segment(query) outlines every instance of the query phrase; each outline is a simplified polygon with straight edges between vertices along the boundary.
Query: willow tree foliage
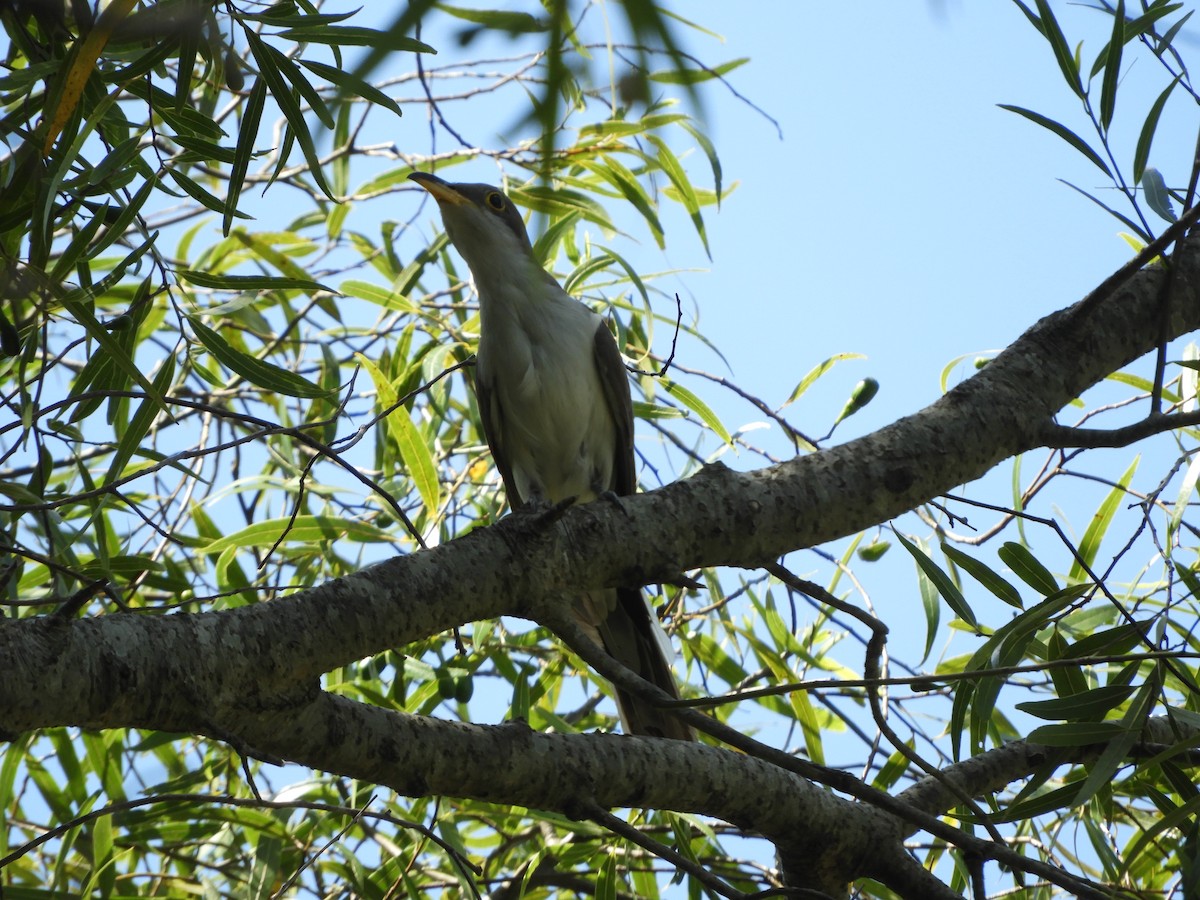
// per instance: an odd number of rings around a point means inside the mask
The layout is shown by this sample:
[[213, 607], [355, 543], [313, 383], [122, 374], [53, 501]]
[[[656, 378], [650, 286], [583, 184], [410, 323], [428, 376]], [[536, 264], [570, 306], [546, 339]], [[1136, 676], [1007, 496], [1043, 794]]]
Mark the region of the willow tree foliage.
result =
[[[1200, 326], [1200, 244], [1191, 236], [1199, 168], [1190, 149], [1154, 143], [1164, 109], [1196, 108], [1184, 3], [1103, 4], [1107, 42], [1081, 41], [1045, 2], [1013, 5], [1043, 37], [1079, 113], [1071, 121], [1007, 105], [1091, 161], [1116, 191], [1090, 195], [1129, 237], [1132, 261], [1082, 301], [1072, 298], [924, 410], [847, 444], [794, 417], [798, 399], [840, 361], [834, 356], [769, 395], [702, 370], [691, 357], [722, 339], [699, 330], [693, 301], [675, 294], [680, 274], [640, 270], [629, 248], [687, 241], [728, 266], [706, 231], [732, 184], [698, 112], [744, 60], [692, 56], [680, 35], [704, 33], [682, 4], [547, 1], [499, 11], [420, 2], [398, 10], [338, 3], [73, 2], [0, 3], [8, 46], [0, 76], [0, 352], [0, 737], [0, 881], [5, 897], [94, 896], [740, 896], [789, 887], [799, 896], [1195, 896], [1200, 889], [1197, 654], [1197, 355], [1185, 336]], [[537, 255], [570, 292], [608, 315], [634, 384], [643, 495], [537, 515], [507, 516], [469, 383], [479, 312], [465, 271], [408, 175], [416, 169], [473, 181], [486, 169], [528, 213]], [[617, 735], [611, 682], [655, 696], [576, 634], [561, 609], [581, 589], [644, 584], [676, 646], [684, 716], [704, 738], [696, 744]], [[725, 394], [770, 426], [774, 447], [712, 411]], [[1137, 62], [1161, 81], [1149, 103], [1122, 96], [1122, 74]], [[890, 647], [888, 626], [918, 617], [925, 640]], [[874, 382], [858, 386], [838, 421], [872, 401]], [[948, 628], [970, 652], [938, 657]], [[1070, 488], [1082, 479], [1104, 486], [1096, 499]]]

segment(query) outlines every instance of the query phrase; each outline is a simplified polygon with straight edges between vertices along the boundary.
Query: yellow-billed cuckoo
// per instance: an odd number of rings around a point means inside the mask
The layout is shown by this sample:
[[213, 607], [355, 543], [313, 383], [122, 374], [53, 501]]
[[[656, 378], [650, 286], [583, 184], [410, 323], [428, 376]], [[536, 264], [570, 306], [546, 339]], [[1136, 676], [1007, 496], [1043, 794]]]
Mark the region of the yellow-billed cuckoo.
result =
[[[607, 492], [628, 496], [636, 491], [632, 407], [626, 371], [615, 341], [600, 316], [567, 294], [535, 260], [523, 220], [510, 199], [496, 187], [482, 184], [452, 184], [424, 172], [408, 176], [432, 195], [439, 205], [447, 235], [471, 269], [479, 296], [481, 321], [475, 381], [484, 432], [514, 511], [527, 504], [552, 504], [572, 498], [583, 503]], [[677, 698], [679, 693], [670, 667], [671, 645], [639, 589], [591, 590], [575, 603], [575, 616], [586, 633], [618, 661]], [[690, 729], [672, 715], [618, 688], [617, 699], [623, 725], [628, 733], [693, 740]]]

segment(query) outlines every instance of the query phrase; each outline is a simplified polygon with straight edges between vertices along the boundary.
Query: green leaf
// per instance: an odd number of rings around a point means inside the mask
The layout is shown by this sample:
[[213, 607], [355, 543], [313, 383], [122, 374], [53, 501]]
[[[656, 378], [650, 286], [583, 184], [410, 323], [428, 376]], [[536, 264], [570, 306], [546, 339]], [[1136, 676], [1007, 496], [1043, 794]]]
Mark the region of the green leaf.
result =
[[396, 442], [401, 459], [407, 464], [409, 472], [431, 520], [435, 519], [440, 499], [440, 486], [432, 449], [413, 423], [407, 408], [402, 405], [396, 406], [399, 400], [395, 385], [375, 363], [363, 354], [357, 352], [356, 359], [369, 373], [376, 388], [380, 410], [391, 410], [385, 420], [388, 432]]
[[1023, 602], [1017, 589], [1009, 582], [985, 564], [946, 542], [941, 542], [941, 549], [949, 558], [993, 594], [1006, 603], [1019, 609], [1023, 609]]
[[1100, 121], [1102, 130], [1107, 132], [1111, 123], [1115, 107], [1117, 89], [1120, 79], [1120, 66], [1123, 48], [1125, 41], [1123, 31], [1125, 24], [1125, 11], [1124, 0], [1117, 0], [1117, 5], [1113, 14], [1113, 30], [1107, 50], [1104, 79], [1102, 85], [1100, 109]]
[[385, 309], [407, 313], [413, 313], [417, 311], [417, 307], [406, 297], [391, 289], [370, 283], [356, 280], [348, 280], [341, 283], [339, 290], [341, 294], [366, 300], [376, 304]]
[[264, 106], [267, 87], [265, 79], [258, 77], [255, 81], [242, 108], [235, 154], [235, 160], [231, 167], [226, 194], [226, 201], [222, 224], [222, 234], [228, 235], [252, 157]]
[[[140, 403], [121, 436], [104, 481], [105, 484], [111, 484], [121, 477], [126, 466], [140, 447], [161, 407], [153, 398], [148, 397]], [[159, 396], [165, 397], [172, 383], [175, 372], [175, 356], [168, 353], [154, 379], [153, 384]]]
[[328, 397], [328, 393], [300, 375], [246, 353], [230, 345], [225, 339], [195, 316], [187, 316], [188, 321], [200, 342], [214, 358], [229, 370], [245, 378], [256, 387], [293, 397], [311, 399]]
[[286, 543], [300, 545], [345, 540], [362, 543], [392, 542], [396, 538], [386, 531], [359, 519], [324, 515], [299, 515], [295, 517], [283, 517], [259, 521], [241, 530], [200, 545], [198, 550], [205, 554], [218, 554], [227, 550], [248, 547], [272, 547], [286, 535]]
[[1123, 734], [1122, 726], [1115, 722], [1094, 722], [1090, 723], [1072, 723], [1041, 726], [1035, 729], [1026, 737], [1030, 743], [1039, 743], [1051, 746], [1076, 748], [1089, 745], [1105, 743]]
[[356, 96], [380, 106], [387, 108], [398, 116], [402, 115], [402, 110], [395, 100], [374, 86], [346, 71], [317, 61], [300, 58], [297, 62], [342, 89], [344, 93]]
[[1051, 46], [1064, 77], [1072, 91], [1081, 99], [1086, 97], [1081, 81], [1079, 67], [1067, 41], [1055, 18], [1047, 0], [1035, 0], [1040, 18], [1042, 32]]
[[196, 286], [218, 290], [242, 291], [299, 290], [309, 293], [321, 291], [337, 294], [335, 290], [317, 282], [305, 278], [258, 275], [239, 276], [233, 275], [221, 275], [180, 268], [177, 273], [182, 279]]
[[140, 368], [129, 354], [107, 329], [95, 317], [89, 304], [82, 302], [78, 291], [74, 291], [60, 299], [61, 304], [86, 331], [90, 339], [96, 341], [102, 351], [109, 356], [114, 364], [139, 385], [159, 410], [166, 411], [167, 407], [162, 395], [142, 372]]
[[679, 69], [650, 73], [649, 78], [655, 82], [670, 84], [693, 85], [723, 76], [749, 62], [750, 58], [745, 57], [733, 60], [714, 67], [701, 69]]
[[1151, 209], [1161, 218], [1168, 222], [1176, 222], [1177, 216], [1171, 204], [1171, 196], [1159, 171], [1153, 167], [1146, 167], [1141, 182], [1144, 197]]
[[684, 206], [692, 220], [694, 226], [708, 256], [711, 260], [711, 251], [708, 244], [704, 221], [700, 212], [700, 202], [681, 162], [664, 141], [655, 134], [647, 134], [646, 139], [658, 149], [657, 161], [662, 170], [666, 173], [672, 184], [679, 191]]
[[685, 417], [685, 412], [676, 408], [635, 401], [632, 406], [635, 418], [647, 420], [666, 419], [676, 419]]
[[1169, 519], [1169, 534], [1175, 534], [1192, 500], [1192, 495], [1195, 490], [1197, 482], [1200, 478], [1200, 453], [1193, 457], [1186, 471], [1178, 493], [1176, 501]]
[[997, 552], [1001, 560], [1023, 581], [1043, 595], [1048, 597], [1058, 592], [1060, 588], [1053, 575], [1032, 554], [1024, 545], [1013, 542], [1005, 542]]
[[1118, 732], [1114, 735], [1109, 744], [1091, 766], [1088, 776], [1075, 798], [1075, 806], [1087, 803], [1094, 795], [1108, 784], [1121, 766], [1126, 764], [1128, 754], [1141, 735], [1159, 692], [1159, 686], [1155, 678], [1149, 678], [1140, 687], [1117, 728]]
[[279, 33], [278, 37], [299, 42], [320, 43], [341, 46], [365, 46], [395, 52], [412, 52], [436, 54], [436, 49], [426, 43], [397, 33], [392, 29], [376, 29], [354, 26], [320, 25], [314, 27], [292, 28]]
[[1136, 457], [1114, 487], [1109, 492], [1094, 514], [1078, 545], [1079, 559], [1074, 560], [1067, 580], [1074, 582], [1087, 578], [1085, 567], [1090, 568], [1094, 563], [1101, 543], [1122, 501], [1128, 495], [1128, 486], [1138, 466], [1140, 457]]
[[536, 17], [528, 13], [502, 10], [469, 9], [451, 6], [444, 3], [438, 3], [437, 9], [457, 18], [483, 26], [490, 30], [505, 32], [511, 35], [543, 33], [549, 29], [549, 23], [546, 19]]
[[809, 371], [795, 387], [781, 408], [785, 407], [796, 401], [802, 395], [821, 377], [833, 368], [836, 363], [847, 360], [858, 359], [866, 359], [865, 355], [857, 353], [840, 353], [826, 359]]
[[1106, 176], [1111, 177], [1111, 173], [1107, 165], [1097, 152], [1090, 147], [1085, 141], [1065, 126], [1039, 113], [1018, 106], [1006, 104], [999, 104], [1000, 108], [1016, 113], [1051, 131], [1068, 143], [1104, 172]]
[[722, 197], [722, 167], [714, 145], [709, 138], [689, 122], [683, 121], [680, 126], [690, 133], [700, 146], [709, 161], [714, 181], [714, 191], [718, 208], [719, 209]]
[[[187, 194], [202, 205], [209, 209], [219, 213], [225, 213], [227, 209], [227, 204], [219, 198], [210, 193], [194, 181], [173, 168], [168, 168], [167, 173], [175, 183]], [[234, 210], [232, 214], [240, 218], [251, 218], [246, 214]]]
[[1151, 237], [1142, 225], [1103, 202], [1089, 192], [1066, 180], [1060, 178], [1059, 181], [1082, 195], [1107, 212], [1123, 224], [1132, 232], [1140, 237], [1144, 243], [1134, 249], [1140, 251], [1141, 247], [1150, 241]]
[[686, 407], [697, 414], [705, 424], [727, 444], [733, 446], [732, 437], [719, 418], [702, 400], [689, 390], [675, 382], [664, 379], [662, 383], [667, 392], [680, 401]]
[[598, 175], [614, 186], [629, 203], [642, 215], [660, 249], [665, 247], [664, 232], [661, 223], [650, 199], [635, 176], [612, 155], [605, 155], [602, 164], [585, 161], [581, 163], [584, 167]]
[[1038, 718], [1051, 720], [1102, 721], [1108, 712], [1126, 701], [1138, 688], [1131, 685], [1106, 685], [1068, 696], [1049, 700], [1016, 703], [1016, 708]]
[[927, 576], [956, 615], [974, 628], [978, 629], [978, 623], [966, 599], [947, 573], [940, 568], [937, 563], [894, 527], [892, 529], [902, 545], [912, 556], [923, 573]]
[[[320, 189], [332, 202], [337, 202], [326, 181], [321, 162], [299, 105], [290, 86], [276, 64], [277, 52], [251, 30], [245, 28], [244, 33], [253, 56], [263, 78], [301, 147], [302, 152], [308, 164], [310, 173]], [[280, 150], [280, 164], [286, 160], [286, 153]]]

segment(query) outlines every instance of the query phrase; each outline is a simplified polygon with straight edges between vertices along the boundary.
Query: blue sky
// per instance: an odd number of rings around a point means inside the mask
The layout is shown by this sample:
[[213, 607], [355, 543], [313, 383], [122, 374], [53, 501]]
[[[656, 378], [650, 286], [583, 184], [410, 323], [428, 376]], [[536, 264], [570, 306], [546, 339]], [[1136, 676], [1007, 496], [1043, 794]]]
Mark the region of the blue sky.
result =
[[[1080, 104], [1067, 89], [1046, 43], [1012, 3], [869, 3], [848, 5], [836, 16], [828, 4], [784, 3], [757, 5], [701, 2], [687, 4], [687, 15], [725, 36], [724, 53], [754, 61], [731, 75], [730, 82], [779, 121], [784, 135], [719, 88], [709, 91], [712, 134], [727, 172], [741, 184], [710, 224], [714, 258], [710, 276], [688, 280], [702, 311], [701, 326], [716, 335], [740, 382], [777, 403], [809, 366], [840, 350], [864, 353], [868, 360], [849, 363], [812, 399], [826, 402], [797, 410], [801, 428], [810, 412], [818, 435], [857, 378], [870, 373], [883, 385], [875, 403], [846, 424], [838, 436], [878, 427], [937, 398], [942, 367], [958, 355], [1001, 348], [1042, 315], [1077, 299], [1130, 256], [1118, 222], [1055, 179], [1062, 177], [1109, 199], [1102, 173], [1061, 140], [996, 104], [1024, 105], [1064, 122], [1086, 136]], [[1126, 76], [1115, 127], [1129, 152], [1160, 79], [1144, 55]], [[1090, 62], [1106, 39], [1110, 20], [1091, 10], [1056, 3], [1069, 36], [1087, 35], [1083, 57]], [[1170, 151], [1172, 134], [1164, 131], [1155, 146]], [[1185, 145], [1168, 161], [1186, 163]]]

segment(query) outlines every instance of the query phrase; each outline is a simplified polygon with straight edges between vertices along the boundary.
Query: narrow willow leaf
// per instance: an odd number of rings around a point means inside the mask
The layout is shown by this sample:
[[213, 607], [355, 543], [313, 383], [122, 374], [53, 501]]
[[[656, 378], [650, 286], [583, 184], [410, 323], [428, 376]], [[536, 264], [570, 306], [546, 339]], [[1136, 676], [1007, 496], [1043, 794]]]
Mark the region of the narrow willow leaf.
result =
[[685, 418], [686, 412], [675, 408], [634, 401], [633, 410], [635, 418], [648, 420]]
[[904, 548], [908, 551], [922, 571], [937, 588], [938, 592], [958, 617], [976, 629], [978, 623], [967, 601], [948, 574], [930, 557], [899, 531], [893, 527], [893, 531]]
[[1038, 124], [1054, 133], [1068, 143], [1104, 172], [1106, 176], [1112, 177], [1108, 166], [1095, 150], [1090, 147], [1085, 141], [1065, 126], [1041, 114], [1025, 108], [1008, 104], [999, 104], [1000, 108], [1016, 113]]
[[387, 108], [398, 116], [402, 115], [402, 110], [394, 99], [367, 82], [341, 69], [312, 60], [298, 59], [298, 63], [342, 89], [344, 93], [356, 96], [380, 106]]
[[154, 190], [158, 185], [158, 175], [155, 174], [144, 182], [126, 206], [122, 208], [115, 221], [111, 223], [106, 231], [93, 246], [90, 251], [91, 258], [95, 258], [118, 239], [126, 236], [129, 232], [131, 225]]
[[1027, 737], [1027, 742], [1062, 747], [1078, 747], [1104, 743], [1120, 736], [1123, 732], [1121, 725], [1115, 722], [1096, 722], [1094, 723], [1071, 723], [1042, 726], [1034, 729]]
[[[308, 278], [307, 271], [286, 254], [278, 250], [270, 234], [252, 233], [240, 228], [232, 232], [232, 237], [253, 252], [255, 259], [268, 263], [280, 271], [283, 277], [294, 284], [306, 284], [310, 286], [301, 289], [310, 295], [319, 292], [333, 292]], [[276, 241], [296, 249], [297, 237], [294, 233], [286, 232], [281, 235], [276, 235]]]
[[342, 46], [366, 46], [396, 52], [414, 52], [436, 54], [435, 48], [418, 40], [396, 33], [391, 29], [376, 29], [354, 26], [327, 25], [314, 27], [294, 28], [281, 32], [277, 36], [281, 38], [301, 42], [319, 43]]
[[417, 307], [405, 296], [392, 289], [366, 282], [355, 280], [348, 280], [341, 283], [338, 290], [344, 295], [351, 296], [374, 303], [385, 309], [408, 313], [413, 313], [417, 311]]
[[287, 290], [299, 290], [309, 293], [322, 290], [337, 295], [336, 291], [322, 284], [306, 278], [282, 277], [263, 275], [221, 275], [180, 268], [177, 273], [183, 280], [200, 287], [218, 290], [244, 291]]
[[[148, 397], [140, 403], [121, 436], [103, 484], [111, 484], [121, 477], [127, 465], [137, 451], [159, 412], [160, 407], [152, 398]], [[175, 355], [167, 355], [153, 381], [154, 386], [160, 396], [165, 397], [172, 383], [175, 372]]]
[[[1191, 10], [1167, 30], [1158, 41], [1155, 50], [1156, 55], [1161, 56], [1165, 52], [1171, 52], [1178, 58], [1174, 45], [1175, 38], [1178, 33], [1193, 14], [1195, 10]], [[1183, 5], [1181, 3], [1175, 7], [1178, 8]]]
[[836, 363], [847, 360], [858, 359], [866, 359], [865, 355], [857, 353], [840, 353], [826, 359], [810, 370], [796, 386], [780, 409], [784, 408], [794, 402], [801, 396], [821, 377], [831, 370]]
[[228, 164], [234, 164], [237, 159], [237, 149], [233, 147], [228, 147], [213, 141], [191, 135], [175, 134], [171, 139], [176, 143], [195, 154], [195, 158], [207, 161], [216, 160]]
[[1005, 542], [997, 552], [1002, 561], [1023, 581], [1043, 595], [1048, 597], [1058, 592], [1060, 588], [1054, 577], [1046, 567], [1042, 565], [1024, 545], [1013, 542]]
[[1014, 586], [984, 563], [943, 541], [940, 548], [950, 559], [993, 594], [1006, 603], [1019, 609], [1023, 609], [1023, 603], [1019, 593]]
[[266, 90], [266, 80], [259, 76], [255, 82], [242, 109], [234, 161], [231, 167], [222, 224], [222, 233], [228, 236], [251, 159], [254, 154], [254, 147], [265, 102]]
[[671, 84], [694, 85], [716, 78], [722, 77], [750, 61], [748, 57], [733, 60], [714, 67], [702, 69], [679, 69], [650, 73], [649, 78], [655, 82]]
[[235, 348], [215, 331], [207, 326], [197, 316], [188, 316], [187, 319], [199, 341], [218, 362], [231, 371], [245, 378], [252, 384], [262, 389], [298, 398], [313, 399], [327, 396], [326, 392], [304, 377]]
[[1016, 708], [1030, 715], [1046, 720], [1102, 721], [1109, 711], [1125, 702], [1138, 688], [1131, 685], [1105, 685], [1068, 696], [1042, 701], [1029, 701], [1016, 704]]
[[709, 138], [689, 122], [684, 121], [680, 125], [691, 134], [700, 146], [709, 161], [714, 181], [714, 192], [716, 199], [716, 203], [719, 209], [722, 197], [722, 167], [714, 145]]
[[113, 363], [142, 388], [158, 409], [165, 411], [166, 405], [162, 395], [142, 372], [140, 368], [108, 330], [95, 317], [89, 305], [69, 295], [60, 299], [63, 306], [87, 332], [88, 336], [98, 344], [103, 352], [111, 357]]
[[1075, 560], [1068, 575], [1069, 581], [1076, 582], [1086, 578], [1085, 565], [1089, 568], [1094, 564], [1101, 542], [1122, 502], [1127, 496], [1127, 488], [1138, 466], [1140, 457], [1135, 457], [1132, 463], [1110, 491], [1094, 514], [1079, 543], [1078, 548], [1080, 559]]
[[266, 47], [279, 70], [308, 104], [310, 108], [325, 127], [332, 131], [335, 127], [335, 121], [324, 100], [303, 74], [300, 69], [293, 60], [273, 46], [267, 43]]
[[[209, 192], [187, 176], [173, 168], [168, 168], [167, 173], [175, 183], [179, 187], [193, 199], [212, 211], [223, 214], [227, 212], [227, 203]], [[247, 219], [252, 218], [247, 214], [234, 210], [232, 215], [240, 218]]]
[[63, 129], [67, 121], [76, 110], [88, 81], [96, 70], [99, 57], [112, 34], [113, 30], [134, 6], [135, 0], [113, 0], [105, 8], [83, 40], [73, 43], [66, 59], [51, 89], [51, 101], [42, 122], [42, 156], [48, 156], [56, 139]]
[[248, 547], [271, 547], [286, 534], [288, 543], [304, 544], [326, 541], [348, 540], [360, 543], [392, 542], [396, 539], [388, 532], [360, 519], [322, 515], [300, 515], [295, 517], [282, 517], [260, 521], [236, 532], [216, 539], [200, 546], [200, 552], [207, 554], [218, 554], [227, 550]]
[[440, 499], [440, 488], [432, 448], [413, 423], [408, 409], [401, 405], [397, 407], [399, 399], [395, 384], [375, 362], [361, 353], [356, 353], [356, 359], [370, 375], [376, 389], [380, 411], [391, 409], [385, 420], [388, 433], [396, 443], [401, 460], [408, 466], [409, 474], [420, 495], [431, 520], [435, 517]]
[[658, 216], [649, 197], [635, 176], [610, 154], [604, 156], [601, 163], [582, 162], [588, 170], [593, 172], [615, 187], [634, 207], [643, 217], [660, 249], [665, 247], [664, 231]]
[[[1087, 191], [1070, 182], [1060, 178], [1060, 182], [1081, 194], [1124, 224], [1130, 230], [1140, 237], [1142, 241], [1142, 247], [1151, 240], [1151, 237], [1141, 225], [1117, 210], [1103, 202]], [[1140, 251], [1141, 247], [1136, 247], [1134, 251]]]
[[1041, 30], [1051, 46], [1064, 77], [1072, 91], [1083, 100], [1086, 96], [1081, 81], [1079, 67], [1067, 41], [1056, 20], [1047, 0], [1035, 0], [1041, 22]]
[[926, 630], [926, 637], [921, 659], [921, 663], [927, 660], [934, 644], [940, 624], [942, 606], [939, 593], [935, 585], [922, 569], [918, 566], [917, 570], [918, 580], [918, 591], [921, 598], [925, 618]]
[[1193, 458], [1185, 474], [1174, 506], [1169, 521], [1169, 533], [1174, 534], [1178, 529], [1180, 523], [1191, 502], [1193, 493], [1196, 487], [1197, 481], [1200, 477], [1200, 454], [1196, 454]]
[[732, 446], [732, 437], [717, 415], [702, 400], [689, 390], [675, 382], [663, 379], [663, 385], [667, 392], [678, 399], [685, 406], [697, 414], [705, 424], [727, 444]]
[[403, 405], [389, 413], [387, 420], [389, 429], [396, 440], [401, 457], [408, 466], [409, 472], [426, 508], [430, 520], [435, 519], [440, 499], [440, 487], [432, 448], [414, 424], [407, 409]]
[[708, 242], [704, 221], [700, 211], [701, 204], [682, 164], [664, 141], [654, 134], [647, 134], [646, 139], [658, 148], [657, 161], [662, 170], [666, 173], [672, 184], [679, 191], [684, 206], [692, 220], [694, 226], [707, 254], [711, 260], [711, 253]]
[[649, 292], [638, 271], [626, 258], [609, 247], [594, 243], [594, 248], [606, 256], [609, 260], [614, 261], [624, 270], [630, 282], [637, 290], [644, 304], [649, 308], [650, 304]]
[[1107, 133], [1114, 113], [1118, 85], [1120, 78], [1120, 66], [1125, 39], [1123, 32], [1125, 24], [1125, 11], [1124, 0], [1118, 0], [1113, 16], [1113, 29], [1106, 55], [1105, 72], [1102, 84], [1100, 111], [1100, 121], [1102, 129]]
[[553, 189], [532, 185], [530, 186], [513, 186], [509, 191], [510, 197], [521, 205], [538, 212], [542, 212], [552, 216], [566, 215], [572, 212], [577, 212], [585, 219], [593, 222], [610, 232], [617, 231], [603, 206], [591, 197], [580, 191]]
[[491, 30], [507, 33], [511, 35], [541, 33], [546, 31], [549, 26], [548, 20], [523, 12], [496, 10], [468, 9], [442, 3], [437, 6], [440, 11], [460, 19], [482, 25]]
[[[261, 75], [289, 125], [291, 133], [299, 143], [313, 179], [325, 195], [333, 202], [337, 201], [327, 183], [320, 160], [303, 114], [290, 86], [276, 64], [275, 56], [278, 52], [265, 43], [261, 37], [247, 29], [245, 35]], [[286, 161], [287, 154], [280, 149], [280, 165]]]
[[[1126, 764], [1129, 752], [1140, 737], [1159, 692], [1157, 680], [1151, 677], [1141, 685], [1118, 726], [1118, 731], [1109, 744], [1091, 766], [1088, 776], [1075, 798], [1075, 805], [1085, 804], [1111, 781], [1120, 767]], [[1095, 723], [1101, 725], [1110, 723]]]

